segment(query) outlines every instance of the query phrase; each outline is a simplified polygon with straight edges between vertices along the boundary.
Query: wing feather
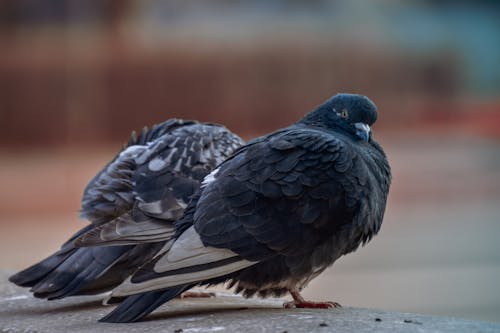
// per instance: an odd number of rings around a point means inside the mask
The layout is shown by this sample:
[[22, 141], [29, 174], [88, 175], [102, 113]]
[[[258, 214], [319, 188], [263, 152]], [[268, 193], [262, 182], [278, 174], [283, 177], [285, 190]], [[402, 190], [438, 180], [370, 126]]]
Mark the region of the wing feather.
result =
[[[84, 247], [102, 245], [116, 245], [137, 244], [164, 241], [170, 239], [175, 233], [175, 229], [173, 225], [162, 220], [152, 218], [144, 215], [139, 212], [135, 214], [129, 212], [119, 217], [114, 220], [95, 227], [77, 238], [74, 242], [75, 247]], [[136, 215], [142, 215], [140, 218]]]
[[206, 247], [193, 227], [189, 227], [173, 244], [169, 250], [158, 256], [153, 260], [141, 268], [131, 277], [125, 282], [113, 291], [112, 297], [120, 297], [154, 290], [158, 290], [180, 285], [199, 282], [222, 276], [255, 264], [255, 262], [244, 260], [231, 250], [212, 247]]

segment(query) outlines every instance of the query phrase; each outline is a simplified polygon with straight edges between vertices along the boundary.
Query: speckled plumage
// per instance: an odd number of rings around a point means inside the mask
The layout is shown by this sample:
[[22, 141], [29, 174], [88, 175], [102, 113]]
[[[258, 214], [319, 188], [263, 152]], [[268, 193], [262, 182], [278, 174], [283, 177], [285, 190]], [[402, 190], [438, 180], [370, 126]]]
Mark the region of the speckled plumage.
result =
[[129, 281], [113, 292], [117, 297], [130, 296], [102, 321], [117, 322], [137, 321], [179, 293], [197, 284], [205, 285], [228, 282], [247, 297], [257, 293], [261, 296], [280, 295], [287, 291], [299, 290], [341, 256], [353, 251], [371, 239], [380, 229], [385, 209], [390, 183], [390, 168], [382, 148], [376, 143], [368, 130], [378, 117], [376, 107], [368, 98], [358, 95], [340, 94], [333, 97], [291, 126], [254, 140], [238, 150], [206, 177], [200, 191], [187, 208], [184, 215], [176, 224], [178, 239], [153, 260], [141, 267]]

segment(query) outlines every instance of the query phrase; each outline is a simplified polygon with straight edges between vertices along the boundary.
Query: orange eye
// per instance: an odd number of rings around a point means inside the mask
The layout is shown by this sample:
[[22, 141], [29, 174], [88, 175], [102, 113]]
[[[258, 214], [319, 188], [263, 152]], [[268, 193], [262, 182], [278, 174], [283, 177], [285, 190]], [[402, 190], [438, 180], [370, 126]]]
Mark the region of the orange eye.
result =
[[348, 116], [348, 111], [345, 109], [343, 109], [340, 115], [342, 118], [347, 119], [349, 115]]

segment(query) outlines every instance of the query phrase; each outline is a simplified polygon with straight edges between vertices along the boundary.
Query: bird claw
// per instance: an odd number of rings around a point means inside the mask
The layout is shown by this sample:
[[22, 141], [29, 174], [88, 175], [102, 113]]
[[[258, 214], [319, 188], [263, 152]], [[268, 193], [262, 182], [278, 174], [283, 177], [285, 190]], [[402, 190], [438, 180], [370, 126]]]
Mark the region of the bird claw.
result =
[[290, 302], [285, 302], [283, 305], [284, 308], [312, 308], [321, 309], [338, 308], [342, 307], [339, 303], [330, 301], [324, 302], [302, 301], [299, 302], [295, 301], [288, 301]]

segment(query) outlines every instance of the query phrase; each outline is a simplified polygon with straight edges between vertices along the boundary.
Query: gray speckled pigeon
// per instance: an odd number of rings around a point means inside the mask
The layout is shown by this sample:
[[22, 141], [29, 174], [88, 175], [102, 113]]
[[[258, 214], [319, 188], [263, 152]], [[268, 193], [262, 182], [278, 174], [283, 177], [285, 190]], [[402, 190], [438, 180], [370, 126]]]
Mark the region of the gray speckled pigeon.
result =
[[152, 258], [175, 233], [173, 222], [182, 216], [189, 201], [199, 188], [204, 177], [245, 142], [223, 126], [176, 119], [172, 119], [149, 128], [145, 128], [137, 137], [134, 132], [125, 148], [101, 171], [89, 182], [83, 194], [81, 216], [92, 222], [62, 245], [61, 249], [46, 259], [10, 277], [10, 281], [20, 286], [30, 287], [35, 297], [56, 299], [74, 295], [94, 294], [113, 289], [137, 269], [139, 265]]
[[339, 93], [291, 126], [253, 140], [238, 150], [205, 178], [199, 192], [186, 209], [184, 216], [175, 223], [176, 231], [175, 239], [167, 243], [157, 256], [144, 265], [112, 293], [112, 298], [126, 298], [117, 308], [101, 320], [105, 322], [129, 322], [139, 320], [165, 302], [196, 285], [208, 285], [226, 282], [244, 295], [277, 296], [290, 292], [294, 300], [285, 307], [333, 307], [339, 304], [332, 302], [309, 302], [300, 297], [300, 290], [340, 257], [357, 249], [359, 245], [368, 242], [379, 230], [383, 219], [391, 178], [389, 164], [382, 149], [371, 135], [370, 127], [377, 119], [377, 107], [365, 96]]

